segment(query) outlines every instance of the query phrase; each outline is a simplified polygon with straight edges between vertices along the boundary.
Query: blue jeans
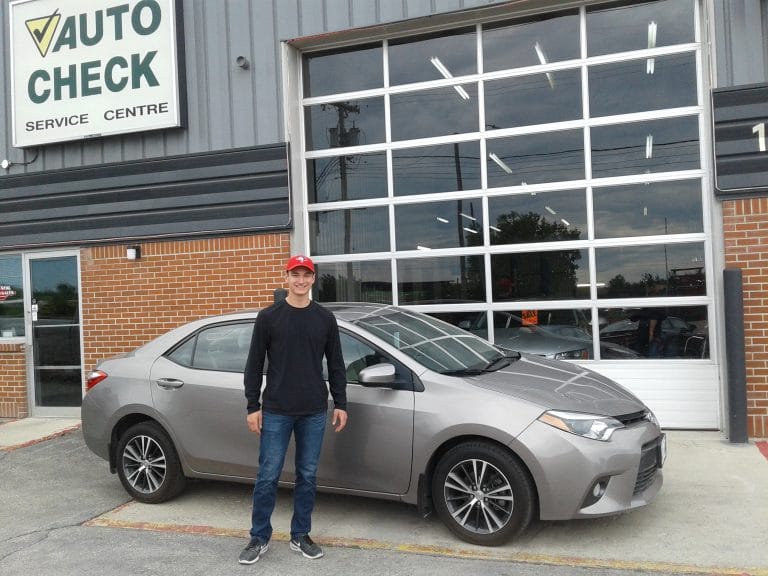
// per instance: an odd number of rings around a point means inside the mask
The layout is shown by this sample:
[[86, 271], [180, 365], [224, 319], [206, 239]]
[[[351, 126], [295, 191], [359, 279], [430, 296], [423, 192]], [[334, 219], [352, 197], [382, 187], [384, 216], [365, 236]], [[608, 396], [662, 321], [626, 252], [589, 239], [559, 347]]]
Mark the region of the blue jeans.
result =
[[291, 526], [291, 537], [295, 538], [311, 532], [311, 515], [314, 507], [316, 490], [316, 476], [326, 422], [326, 412], [303, 416], [288, 416], [264, 412], [260, 440], [259, 470], [253, 492], [252, 525], [250, 536], [268, 542], [272, 535], [271, 516], [275, 506], [278, 482], [292, 433], [295, 440], [295, 467], [296, 477], [294, 491], [294, 508]]

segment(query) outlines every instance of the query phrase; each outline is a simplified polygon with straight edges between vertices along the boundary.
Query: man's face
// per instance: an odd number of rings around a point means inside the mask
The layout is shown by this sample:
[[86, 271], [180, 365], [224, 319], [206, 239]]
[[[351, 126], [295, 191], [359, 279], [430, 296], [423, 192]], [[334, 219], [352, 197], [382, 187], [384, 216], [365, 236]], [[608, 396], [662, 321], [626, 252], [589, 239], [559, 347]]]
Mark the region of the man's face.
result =
[[286, 275], [288, 286], [288, 291], [295, 296], [300, 296], [302, 297], [308, 294], [314, 283], [315, 277], [314, 273], [308, 269], [303, 267], [297, 267], [287, 272]]

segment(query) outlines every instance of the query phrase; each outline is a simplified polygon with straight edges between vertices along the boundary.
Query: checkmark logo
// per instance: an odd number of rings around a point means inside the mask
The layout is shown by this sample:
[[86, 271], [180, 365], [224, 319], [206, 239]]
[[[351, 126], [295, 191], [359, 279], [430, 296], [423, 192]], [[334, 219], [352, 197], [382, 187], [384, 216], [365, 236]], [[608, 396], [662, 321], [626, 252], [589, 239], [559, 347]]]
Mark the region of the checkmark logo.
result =
[[61, 17], [57, 8], [51, 15], [43, 17], [31, 19], [25, 22], [27, 28], [36, 46], [42, 57], [46, 56], [51, 44], [53, 38], [58, 27]]

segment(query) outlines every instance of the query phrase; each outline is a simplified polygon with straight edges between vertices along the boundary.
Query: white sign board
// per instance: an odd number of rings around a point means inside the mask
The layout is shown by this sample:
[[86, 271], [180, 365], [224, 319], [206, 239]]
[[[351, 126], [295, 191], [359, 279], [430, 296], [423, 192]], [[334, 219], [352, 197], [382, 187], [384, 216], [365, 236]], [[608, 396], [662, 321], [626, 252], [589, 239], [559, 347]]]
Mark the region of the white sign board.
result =
[[181, 126], [183, 114], [180, 90], [178, 25], [182, 22], [176, 0], [19, 0], [10, 3], [10, 30], [13, 130], [13, 146], [21, 147]]

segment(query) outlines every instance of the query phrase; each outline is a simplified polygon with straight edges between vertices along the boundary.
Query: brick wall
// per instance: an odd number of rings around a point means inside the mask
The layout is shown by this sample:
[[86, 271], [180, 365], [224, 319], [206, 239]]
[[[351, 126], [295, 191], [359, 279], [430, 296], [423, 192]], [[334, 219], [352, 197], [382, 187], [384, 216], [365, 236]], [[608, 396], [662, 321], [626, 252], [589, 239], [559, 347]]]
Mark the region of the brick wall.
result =
[[768, 198], [723, 201], [723, 215], [726, 268], [741, 268], [743, 281], [745, 326], [745, 345], [748, 415], [748, 435], [753, 438], [768, 438]]
[[9, 418], [22, 418], [28, 416], [28, 404], [25, 349], [25, 344], [0, 344], [0, 417]]
[[284, 286], [283, 266], [290, 252], [289, 236], [285, 234], [261, 234], [257, 235], [178, 241], [140, 243], [141, 258], [133, 261], [126, 258], [126, 244], [86, 248], [81, 251], [84, 351], [86, 375], [100, 359], [132, 349], [171, 329], [193, 319], [244, 309], [262, 307], [272, 302], [274, 289]]

